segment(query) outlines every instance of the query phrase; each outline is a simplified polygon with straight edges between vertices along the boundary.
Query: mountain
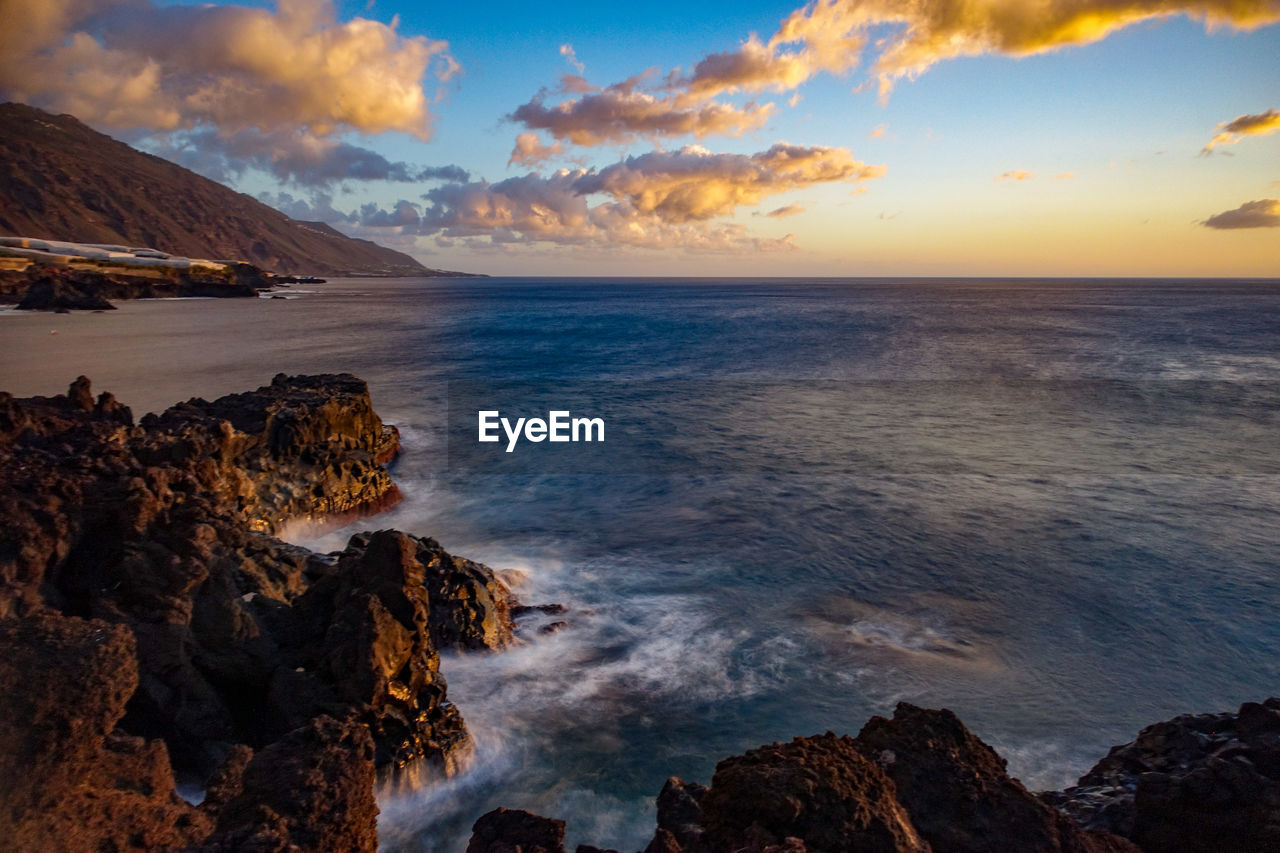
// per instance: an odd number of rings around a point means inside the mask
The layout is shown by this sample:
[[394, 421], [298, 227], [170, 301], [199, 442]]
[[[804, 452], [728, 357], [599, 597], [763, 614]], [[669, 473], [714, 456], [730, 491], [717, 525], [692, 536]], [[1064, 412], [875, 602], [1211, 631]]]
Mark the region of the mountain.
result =
[[55, 115], [20, 103], [0, 104], [0, 234], [92, 243], [144, 245], [177, 255], [218, 260], [243, 260], [274, 272], [328, 276], [354, 275], [409, 276], [457, 275], [425, 267], [409, 256], [368, 241], [348, 237], [323, 223], [297, 221], [247, 195], [235, 191], [166, 160], [142, 152], [91, 129], [70, 115]]

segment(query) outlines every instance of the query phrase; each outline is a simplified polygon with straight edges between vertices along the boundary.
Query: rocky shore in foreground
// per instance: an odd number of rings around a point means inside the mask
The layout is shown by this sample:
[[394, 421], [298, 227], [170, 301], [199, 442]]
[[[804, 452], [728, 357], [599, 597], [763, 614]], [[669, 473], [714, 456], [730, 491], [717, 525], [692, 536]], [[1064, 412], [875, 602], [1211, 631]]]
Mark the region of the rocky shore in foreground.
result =
[[[398, 433], [378, 418], [362, 380], [346, 374], [276, 378], [257, 391], [183, 403], [138, 421], [108, 393], [94, 396], [84, 376], [58, 397], [18, 399], [0, 392], [0, 719], [0, 850], [374, 851], [377, 846], [375, 785], [410, 785], [466, 766], [472, 741], [438, 666], [440, 649], [495, 652], [517, 641], [517, 621], [528, 611], [488, 567], [446, 553], [436, 541], [390, 530], [358, 534], [337, 554], [317, 554], [273, 538], [286, 522], [330, 522], [376, 512], [400, 497], [386, 466], [398, 452]], [[950, 713], [900, 705], [891, 719], [873, 718], [856, 737], [823, 734], [766, 746], [720, 762], [708, 786], [670, 778], [658, 797], [658, 826], [646, 853], [801, 853], [805, 851], [1268, 851], [1280, 849], [1280, 699], [1226, 714], [1187, 716], [1150, 726], [1066, 791], [1032, 794], [1006, 772], [1005, 762]], [[501, 808], [478, 819], [468, 853], [562, 853], [564, 822]], [[178, 778], [204, 790], [199, 806], [176, 795]]]

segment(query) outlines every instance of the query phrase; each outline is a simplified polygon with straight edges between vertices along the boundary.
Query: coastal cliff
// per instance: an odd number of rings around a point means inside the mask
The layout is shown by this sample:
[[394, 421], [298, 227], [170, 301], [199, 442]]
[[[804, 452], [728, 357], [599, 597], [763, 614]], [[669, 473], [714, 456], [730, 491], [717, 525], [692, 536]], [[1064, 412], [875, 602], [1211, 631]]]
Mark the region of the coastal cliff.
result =
[[[378, 511], [400, 497], [387, 466], [399, 450], [398, 432], [380, 420], [361, 379], [342, 375], [276, 377], [263, 388], [210, 401], [196, 398], [141, 420], [81, 376], [60, 397], [19, 399], [0, 392], [0, 719], [0, 850], [376, 851], [376, 785], [415, 786], [466, 767], [473, 743], [440, 670], [441, 649], [494, 653], [516, 642], [514, 619], [529, 611], [561, 612], [557, 605], [523, 606], [488, 567], [447, 553], [437, 541], [392, 530], [356, 534], [341, 552], [320, 555], [272, 537], [287, 522], [325, 523]], [[1226, 713], [1179, 717], [1144, 729], [1132, 743], [1116, 747], [1071, 789], [1034, 795], [1007, 774], [1006, 762], [949, 712], [899, 704], [892, 718], [873, 717], [854, 738], [828, 733], [760, 747], [720, 762], [707, 786], [671, 777], [658, 795], [656, 832], [644, 853], [796, 853], [1037, 851], [1103, 853], [1280, 849], [1280, 698]], [[563, 853], [565, 822], [503, 807], [477, 819], [468, 853]], [[198, 806], [177, 795], [178, 779], [204, 791]]]

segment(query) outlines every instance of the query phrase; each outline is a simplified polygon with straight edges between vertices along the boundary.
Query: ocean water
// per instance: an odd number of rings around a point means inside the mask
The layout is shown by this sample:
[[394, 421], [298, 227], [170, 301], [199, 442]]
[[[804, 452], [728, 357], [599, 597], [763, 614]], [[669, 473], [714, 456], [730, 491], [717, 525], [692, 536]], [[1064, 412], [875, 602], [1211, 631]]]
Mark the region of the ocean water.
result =
[[[764, 743], [829, 730], [852, 733], [899, 701], [950, 708], [1008, 759], [1011, 771], [1033, 789], [1065, 786], [1143, 725], [1184, 712], [1221, 710], [1280, 690], [1280, 282], [1184, 280], [335, 280], [288, 299], [124, 303], [110, 314], [0, 316], [0, 388], [22, 394], [59, 392], [80, 372], [142, 413], [182, 399], [254, 388], [278, 372], [352, 371], [369, 381], [379, 413], [400, 426], [406, 448], [394, 472], [407, 500], [383, 515], [321, 536], [299, 529], [286, 535], [321, 549], [339, 548], [353, 530], [396, 526], [507, 572], [526, 603], [564, 603], [568, 628], [543, 635], [544, 617], [522, 624], [520, 645], [500, 654], [446, 654], [441, 667], [479, 746], [470, 770], [407, 795], [382, 795], [380, 831], [387, 850], [460, 851], [476, 817], [499, 804], [567, 819], [569, 841], [638, 851], [653, 832], [653, 799], [669, 774], [708, 782], [717, 760]], [[477, 445], [473, 410], [485, 405], [521, 416], [561, 407], [605, 418], [604, 445]]]

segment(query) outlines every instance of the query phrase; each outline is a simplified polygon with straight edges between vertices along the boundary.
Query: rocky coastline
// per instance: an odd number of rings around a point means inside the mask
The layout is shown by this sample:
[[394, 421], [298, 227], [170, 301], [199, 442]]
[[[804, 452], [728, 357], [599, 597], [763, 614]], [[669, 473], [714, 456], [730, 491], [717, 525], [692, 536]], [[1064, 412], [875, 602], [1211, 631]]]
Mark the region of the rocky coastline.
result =
[[24, 270], [0, 270], [0, 304], [10, 304], [21, 310], [67, 312], [74, 310], [114, 310], [110, 300], [186, 297], [235, 298], [257, 297], [259, 293], [277, 286], [273, 277], [248, 264], [236, 264], [215, 272], [168, 271], [162, 274], [140, 274], [33, 264]]
[[[517, 623], [526, 612], [559, 612], [557, 604], [523, 605], [488, 567], [447, 553], [437, 541], [387, 529], [355, 535], [341, 552], [320, 555], [273, 538], [287, 522], [325, 523], [375, 513], [400, 497], [387, 466], [398, 452], [398, 433], [376, 415], [364, 381], [342, 375], [276, 377], [263, 388], [210, 401], [194, 399], [141, 419], [80, 376], [62, 396], [0, 400], [0, 718], [0, 850], [374, 851], [377, 847], [375, 786], [408, 786], [465, 768], [473, 743], [440, 670], [440, 650], [494, 653], [519, 640]], [[1005, 761], [950, 713], [900, 704], [891, 719], [873, 717], [855, 738], [829, 733], [766, 746], [720, 762], [707, 786], [670, 778], [657, 797], [658, 825], [645, 853], [800, 853], [804, 851], [1259, 851], [1280, 849], [1280, 700], [1270, 699], [1229, 713], [1181, 717], [1146, 728], [1065, 791], [1033, 794], [1007, 774]], [[477, 819], [468, 853], [562, 853], [564, 822], [500, 808]], [[204, 790], [198, 806], [177, 795], [179, 780]]]

